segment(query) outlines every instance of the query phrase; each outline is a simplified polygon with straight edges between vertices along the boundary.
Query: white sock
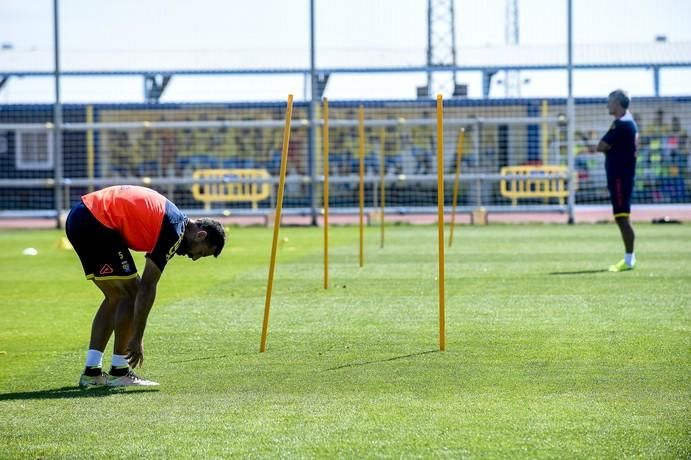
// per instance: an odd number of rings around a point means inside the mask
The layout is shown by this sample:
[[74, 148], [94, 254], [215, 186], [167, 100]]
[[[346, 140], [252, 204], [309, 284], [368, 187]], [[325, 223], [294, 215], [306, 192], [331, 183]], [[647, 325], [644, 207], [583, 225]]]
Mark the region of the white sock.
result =
[[633, 267], [634, 266], [636, 261], [635, 254], [636, 253], [625, 253], [624, 258], [625, 262], [629, 267]]
[[129, 367], [129, 364], [125, 356], [127, 355], [121, 355], [113, 354], [111, 360], [111, 366], [117, 368]]
[[103, 352], [93, 349], [89, 349], [87, 353], [86, 362], [86, 367], [96, 367], [101, 368], [102, 364]]

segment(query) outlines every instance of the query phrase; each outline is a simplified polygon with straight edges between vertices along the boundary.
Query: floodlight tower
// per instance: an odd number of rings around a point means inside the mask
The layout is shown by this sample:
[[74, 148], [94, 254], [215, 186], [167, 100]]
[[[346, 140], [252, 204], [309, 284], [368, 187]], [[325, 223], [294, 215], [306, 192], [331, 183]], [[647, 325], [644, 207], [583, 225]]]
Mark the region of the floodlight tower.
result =
[[[519, 19], [518, 0], [505, 0], [505, 44], [508, 46], [517, 46], [519, 42]], [[507, 70], [505, 73], [504, 85], [505, 89], [505, 97], [520, 97], [521, 93], [521, 87], [520, 72], [517, 70]]]
[[[433, 67], [456, 66], [456, 41], [454, 11], [454, 0], [428, 0], [427, 19], [427, 67]], [[425, 97], [430, 97], [440, 93], [459, 95], [456, 80], [456, 70], [437, 71], [429, 69], [427, 73], [427, 87], [422, 89]]]

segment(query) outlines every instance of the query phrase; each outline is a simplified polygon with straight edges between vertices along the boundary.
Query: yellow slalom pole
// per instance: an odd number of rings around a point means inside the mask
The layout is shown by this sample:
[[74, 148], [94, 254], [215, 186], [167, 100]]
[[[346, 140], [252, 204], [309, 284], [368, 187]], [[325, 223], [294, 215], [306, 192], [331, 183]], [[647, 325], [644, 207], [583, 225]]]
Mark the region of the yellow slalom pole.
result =
[[275, 266], [276, 252], [280, 225], [284, 191], [286, 173], [288, 150], [293, 103], [293, 95], [289, 93], [288, 97], [285, 118], [285, 125], [284, 129], [278, 193], [275, 216], [273, 232], [272, 246], [266, 296], [260, 348], [260, 352], [266, 351], [266, 341], [268, 330], [269, 316]]
[[380, 248], [384, 248], [385, 232], [385, 168], [384, 146], [386, 141], [386, 132], [383, 126], [381, 129], [380, 156], [380, 205], [381, 209], [380, 222]]
[[359, 266], [364, 267], [364, 170], [365, 142], [364, 111], [364, 106], [360, 104], [359, 111], [359, 193]]
[[450, 228], [449, 247], [451, 247], [453, 243], [454, 230], [455, 224], [457, 204], [457, 200], [459, 189], [459, 182], [462, 156], [465, 132], [465, 128], [461, 128], [457, 144], [456, 154], [456, 164], [453, 194], [452, 200], [453, 200], [451, 220]]
[[328, 244], [329, 236], [329, 153], [329, 112], [328, 99], [324, 97], [323, 104], [323, 116], [324, 120], [323, 127], [323, 171], [324, 177], [323, 194], [324, 220], [323, 224], [324, 228], [324, 289], [328, 289], [329, 282], [328, 275], [328, 252], [329, 248]]
[[439, 341], [440, 351], [444, 351], [446, 346], [445, 331], [445, 289], [444, 284], [445, 278], [444, 265], [445, 267], [444, 256], [444, 193], [443, 132], [443, 99], [440, 93], [437, 97], [437, 163], [438, 197], [438, 255], [439, 267], [438, 271], [439, 291]]
[[[543, 121], [541, 125], [541, 141], [542, 165], [547, 165], [549, 161], [549, 150], [548, 136], [549, 130], [547, 122], [545, 120], [547, 119], [549, 112], [549, 106], [547, 100], [543, 99], [541, 106], [541, 116]], [[544, 203], [549, 203], [549, 198], [543, 198]]]
[[549, 128], [546, 120], [549, 114], [549, 106], [547, 100], [543, 100], [541, 106], [541, 114], [543, 121], [541, 125], [541, 139], [542, 161], [542, 165], [547, 165], [549, 156], [549, 142], [548, 138], [549, 134]]
[[[87, 164], [87, 176], [90, 180], [94, 179], [94, 136], [93, 129], [89, 128], [86, 133]], [[87, 105], [86, 110], [86, 123], [90, 124], [94, 122], [93, 111], [93, 105]], [[88, 185], [88, 191], [91, 192], [94, 190], [93, 185]]]

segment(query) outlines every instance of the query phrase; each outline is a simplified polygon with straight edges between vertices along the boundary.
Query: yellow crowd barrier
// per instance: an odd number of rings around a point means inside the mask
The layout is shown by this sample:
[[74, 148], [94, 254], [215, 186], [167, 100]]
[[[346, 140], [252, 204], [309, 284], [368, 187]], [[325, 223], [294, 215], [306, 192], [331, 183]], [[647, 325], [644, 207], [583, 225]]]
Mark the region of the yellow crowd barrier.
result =
[[192, 188], [193, 197], [198, 201], [205, 203], [205, 208], [209, 209], [212, 203], [219, 202], [252, 202], [252, 208], [257, 208], [258, 202], [269, 198], [271, 191], [270, 183], [256, 183], [251, 180], [271, 178], [266, 169], [200, 169], [193, 172], [193, 179], [210, 180], [219, 180], [219, 183], [194, 184]]
[[[511, 199], [514, 206], [519, 199], [542, 198], [546, 199], [553, 198], [558, 198], [560, 204], [564, 204], [564, 200], [568, 195], [568, 190], [566, 186], [566, 178], [567, 168], [564, 166], [537, 166], [532, 165], [528, 166], [510, 166], [501, 168], [500, 173], [503, 176], [520, 176], [522, 177], [502, 179], [500, 183], [500, 192], [502, 196]], [[563, 174], [564, 178], [545, 178], [544, 175], [556, 175]]]

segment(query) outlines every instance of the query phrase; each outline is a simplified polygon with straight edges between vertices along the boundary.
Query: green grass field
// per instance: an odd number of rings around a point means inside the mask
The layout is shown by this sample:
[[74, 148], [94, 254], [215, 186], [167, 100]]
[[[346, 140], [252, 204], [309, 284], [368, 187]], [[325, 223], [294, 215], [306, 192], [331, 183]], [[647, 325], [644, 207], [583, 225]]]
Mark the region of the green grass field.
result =
[[[615, 225], [603, 225], [499, 225], [459, 228], [453, 249], [447, 250], [447, 352], [438, 352], [436, 226], [389, 226], [385, 248], [380, 250], [378, 227], [367, 230], [365, 268], [357, 266], [357, 228], [343, 227], [332, 230], [331, 289], [322, 290], [322, 229], [285, 227], [278, 258], [267, 353], [258, 353], [272, 231], [264, 228], [231, 228], [229, 247], [220, 259], [173, 259], [163, 275], [147, 329], [143, 376], [162, 383], [158, 389], [80, 390], [75, 387], [83, 365], [92, 317], [101, 295], [83, 276], [75, 253], [55, 247], [61, 235], [58, 231], [1, 231], [0, 240], [0, 458], [214, 458], [229, 457], [256, 458], [691, 458], [691, 225], [637, 225], [637, 270], [618, 274], [602, 271], [621, 258], [622, 248]], [[37, 247], [38, 256], [22, 256], [23, 247]]]

